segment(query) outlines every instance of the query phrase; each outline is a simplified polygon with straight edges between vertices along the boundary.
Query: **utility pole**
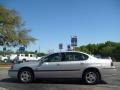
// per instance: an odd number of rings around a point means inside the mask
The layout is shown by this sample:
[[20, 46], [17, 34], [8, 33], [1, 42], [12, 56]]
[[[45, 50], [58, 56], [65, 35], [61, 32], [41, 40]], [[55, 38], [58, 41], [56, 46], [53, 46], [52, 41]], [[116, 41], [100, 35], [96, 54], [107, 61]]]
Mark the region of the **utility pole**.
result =
[[40, 52], [40, 45], [39, 47], [39, 54]]

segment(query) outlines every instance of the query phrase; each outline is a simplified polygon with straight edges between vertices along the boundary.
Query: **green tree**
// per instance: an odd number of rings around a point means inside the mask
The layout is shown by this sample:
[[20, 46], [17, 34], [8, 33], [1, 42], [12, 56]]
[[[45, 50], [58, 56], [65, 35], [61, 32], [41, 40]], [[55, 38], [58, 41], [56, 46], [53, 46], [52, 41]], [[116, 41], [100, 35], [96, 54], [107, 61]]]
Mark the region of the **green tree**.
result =
[[26, 46], [32, 42], [34, 42], [36, 39], [31, 36], [30, 36], [27, 34], [31, 31], [29, 30], [25, 28], [24, 28], [22, 24], [23, 24], [21, 18], [17, 12], [16, 10], [10, 10], [2, 6], [0, 6], [0, 45], [11, 46], [17, 46], [19, 45]]
[[29, 30], [25, 28], [21, 29], [16, 32], [17, 34], [16, 39], [17, 37], [18, 43], [19, 45], [26, 46], [30, 44], [32, 41], [32, 43], [35, 42], [36, 39], [31, 36], [28, 35], [28, 33], [32, 30]]
[[79, 47], [75, 47], [77, 48], [74, 50], [79, 51], [85, 52], [90, 54], [91, 53], [86, 46], [81, 46]]
[[91, 53], [92, 54], [96, 55], [97, 54], [98, 46], [94, 44], [88, 44], [86, 47]]
[[102, 48], [99, 50], [100, 55], [104, 57], [108, 57], [112, 56], [112, 52], [114, 48], [112, 46], [110, 47], [111, 46], [107, 46]]
[[113, 51], [112, 55], [113, 59], [117, 60], [115, 61], [120, 61], [120, 44], [116, 46]]
[[108, 42], [97, 44], [90, 44], [81, 46], [76, 48], [77, 51], [81, 51], [95, 55], [99, 55], [103, 57], [112, 57], [114, 60], [119, 61], [120, 61], [120, 43], [119, 42], [115, 42], [107, 41]]

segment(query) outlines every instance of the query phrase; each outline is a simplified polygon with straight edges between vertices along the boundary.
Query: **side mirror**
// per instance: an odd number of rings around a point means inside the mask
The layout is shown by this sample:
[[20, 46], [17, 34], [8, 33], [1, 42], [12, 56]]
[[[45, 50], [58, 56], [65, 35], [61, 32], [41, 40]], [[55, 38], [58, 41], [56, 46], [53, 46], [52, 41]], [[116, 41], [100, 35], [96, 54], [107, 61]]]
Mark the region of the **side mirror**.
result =
[[43, 58], [45, 59], [42, 59], [41, 58], [40, 63], [43, 63], [47, 61], [47, 58]]
[[44, 59], [41, 59], [40, 61], [40, 65], [42, 63], [44, 63]]
[[39, 61], [39, 66], [44, 63], [44, 59], [39, 60], [40, 62]]

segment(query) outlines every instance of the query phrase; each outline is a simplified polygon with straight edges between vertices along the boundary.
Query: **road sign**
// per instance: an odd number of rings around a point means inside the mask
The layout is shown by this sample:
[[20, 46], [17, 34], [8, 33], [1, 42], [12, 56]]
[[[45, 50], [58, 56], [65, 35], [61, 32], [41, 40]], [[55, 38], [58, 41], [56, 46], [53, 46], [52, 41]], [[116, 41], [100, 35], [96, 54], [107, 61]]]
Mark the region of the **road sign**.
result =
[[60, 42], [59, 47], [60, 50], [63, 49], [63, 44], [61, 43]]
[[71, 46], [74, 46], [72, 47], [77, 46], [77, 36], [72, 36], [71, 39]]
[[3, 51], [6, 51], [6, 47], [3, 47]]
[[25, 52], [25, 47], [20, 47], [19, 50], [21, 52]]
[[69, 45], [67, 45], [67, 50], [70, 51], [71, 51], [71, 46]]

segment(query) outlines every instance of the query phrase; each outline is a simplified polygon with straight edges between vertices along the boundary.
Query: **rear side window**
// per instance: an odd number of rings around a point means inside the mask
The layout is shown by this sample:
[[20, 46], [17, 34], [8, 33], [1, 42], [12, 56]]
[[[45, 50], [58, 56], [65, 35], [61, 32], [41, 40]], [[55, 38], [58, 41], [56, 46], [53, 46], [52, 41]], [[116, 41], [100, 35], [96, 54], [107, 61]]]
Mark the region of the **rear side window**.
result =
[[86, 55], [82, 53], [76, 53], [75, 55], [75, 59], [76, 61], [83, 60], [87, 60], [88, 59], [88, 55]]
[[88, 58], [88, 56], [84, 54], [75, 52], [66, 52], [68, 53], [64, 53], [63, 56], [62, 61], [78, 61], [87, 60]]

